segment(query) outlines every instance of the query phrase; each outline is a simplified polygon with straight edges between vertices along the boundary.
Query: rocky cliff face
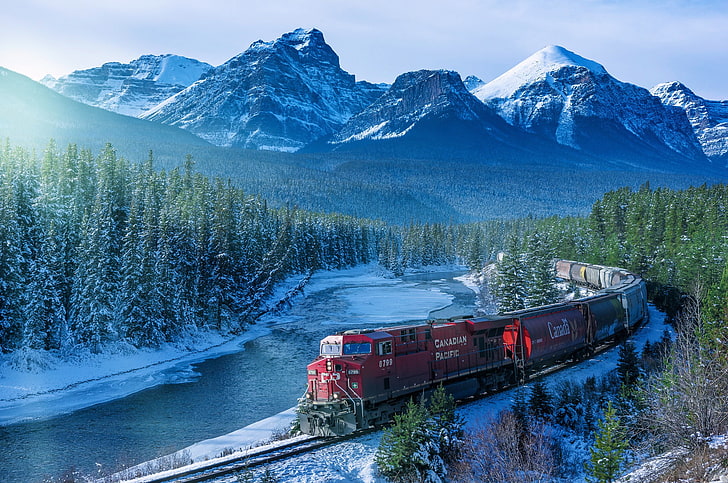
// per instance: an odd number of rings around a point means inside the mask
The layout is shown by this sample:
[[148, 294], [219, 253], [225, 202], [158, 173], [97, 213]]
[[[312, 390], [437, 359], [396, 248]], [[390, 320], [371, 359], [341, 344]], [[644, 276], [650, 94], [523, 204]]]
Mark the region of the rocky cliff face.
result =
[[336, 133], [330, 142], [334, 144], [365, 140], [378, 140], [402, 137], [425, 121], [466, 121], [478, 126], [485, 130], [505, 127], [499, 118], [469, 93], [456, 72], [441, 70], [422, 70], [403, 74], [398, 77], [389, 90], [371, 105], [358, 114], [352, 117], [342, 129]]
[[208, 64], [192, 59], [174, 55], [145, 55], [127, 64], [111, 62], [95, 68], [77, 71], [57, 79], [47, 76], [40, 82], [66, 96], [89, 105], [106, 109], [118, 113], [136, 117], [192, 84], [213, 67]]
[[709, 158], [722, 164], [728, 163], [728, 100], [716, 101], [706, 100], [698, 96], [680, 82], [661, 83], [649, 91], [661, 100], [664, 105], [678, 108], [684, 111], [699, 141], [703, 151]]
[[667, 157], [671, 159], [705, 160], [686, 117], [675, 110], [666, 108], [644, 88], [616, 80], [600, 65], [558, 46], [550, 46], [539, 51], [493, 81], [475, 88], [472, 93], [487, 105], [493, 107], [510, 124], [576, 149], [604, 156], [636, 159], [646, 156], [656, 159]]
[[338, 56], [324, 40], [323, 34], [315, 29], [305, 30], [299, 29], [271, 42], [256, 41], [249, 49], [213, 70], [201, 80], [143, 115], [144, 118], [184, 128], [217, 145], [256, 149], [295, 151], [312, 141], [335, 132], [354, 114], [362, 110], [383, 93], [386, 87], [363, 82], [356, 82], [354, 76], [341, 69]]

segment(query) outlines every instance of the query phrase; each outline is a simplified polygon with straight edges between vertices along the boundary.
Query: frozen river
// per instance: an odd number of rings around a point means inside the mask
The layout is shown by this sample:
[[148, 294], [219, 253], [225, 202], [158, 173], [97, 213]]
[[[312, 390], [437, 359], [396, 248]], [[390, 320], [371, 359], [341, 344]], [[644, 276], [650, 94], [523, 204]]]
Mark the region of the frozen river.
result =
[[447, 317], [474, 312], [475, 297], [473, 292], [454, 278], [465, 272], [428, 273], [395, 278], [377, 277], [374, 267], [360, 267], [352, 270], [325, 273], [315, 276], [293, 306], [282, 314], [260, 321], [267, 334], [246, 343], [243, 350], [190, 365], [182, 365], [148, 376], [153, 386], [124, 397], [48, 418], [0, 426], [0, 481], [34, 482], [76, 470], [85, 475], [104, 473], [173, 452], [199, 441], [225, 434], [292, 407], [306, 386], [305, 366], [318, 354], [318, 341], [331, 332], [358, 327], [375, 327], [435, 317]]

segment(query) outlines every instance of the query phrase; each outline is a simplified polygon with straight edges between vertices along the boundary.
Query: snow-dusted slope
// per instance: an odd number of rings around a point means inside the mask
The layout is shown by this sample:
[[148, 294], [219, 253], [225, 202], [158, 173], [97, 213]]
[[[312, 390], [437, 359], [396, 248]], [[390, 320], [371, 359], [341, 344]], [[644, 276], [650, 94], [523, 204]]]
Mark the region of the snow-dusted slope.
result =
[[687, 119], [675, 110], [667, 109], [644, 88], [615, 80], [601, 65], [558, 46], [549, 46], [537, 52], [494, 80], [472, 90], [473, 94], [483, 102], [492, 107], [510, 124], [574, 148], [601, 155], [639, 158], [646, 155], [658, 158], [665, 156], [704, 161], [704, 157]]
[[581, 67], [598, 76], [608, 74], [602, 65], [584, 58], [562, 47], [551, 45], [540, 50], [494, 80], [476, 88], [474, 95], [484, 101], [496, 98], [507, 98], [512, 96], [524, 86], [541, 80], [552, 81], [551, 73], [565, 67]]
[[489, 142], [495, 141], [512, 142], [516, 131], [501, 120], [498, 115], [471, 95], [456, 72], [444, 70], [420, 70], [400, 75], [388, 91], [360, 113], [352, 117], [341, 130], [336, 133], [328, 143], [338, 145], [360, 141], [377, 141], [400, 138], [417, 134], [417, 143], [461, 143], [466, 140]]
[[471, 92], [485, 84], [483, 80], [478, 77], [473, 75], [468, 75], [463, 81], [464, 84], [467, 90]]
[[315, 29], [297, 29], [272, 42], [256, 41], [245, 51], [212, 71], [204, 78], [145, 114], [145, 118], [185, 128], [216, 145], [287, 151], [295, 151], [312, 141], [335, 132], [354, 114], [365, 108], [384, 91], [386, 87], [363, 82], [356, 82], [354, 76], [340, 68], [338, 56], [324, 40], [323, 34]]
[[334, 137], [331, 142], [335, 144], [364, 139], [374, 140], [395, 138], [404, 136], [421, 121], [428, 118], [448, 117], [466, 121], [477, 121], [485, 110], [467, 91], [456, 72], [441, 70], [435, 71], [421, 70], [400, 75], [389, 90], [375, 102], [363, 111], [353, 117], [349, 121]]
[[57, 79], [47, 76], [40, 82], [64, 95], [80, 102], [130, 116], [136, 116], [165, 100], [193, 83], [213, 67], [209, 64], [177, 55], [145, 55], [127, 64], [115, 62], [106, 63], [99, 67], [77, 71]]
[[653, 95], [659, 97], [663, 104], [679, 108], [685, 112], [689, 120], [705, 154], [710, 158], [716, 160], [723, 160], [728, 163], [728, 100], [718, 101], [706, 100], [698, 96], [680, 82], [661, 83], [650, 90]]

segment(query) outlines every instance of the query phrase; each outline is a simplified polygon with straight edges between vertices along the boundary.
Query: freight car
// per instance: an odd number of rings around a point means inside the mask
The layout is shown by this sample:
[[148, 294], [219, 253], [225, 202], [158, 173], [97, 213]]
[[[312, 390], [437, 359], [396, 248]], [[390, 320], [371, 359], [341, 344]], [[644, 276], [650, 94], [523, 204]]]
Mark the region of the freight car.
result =
[[645, 284], [640, 277], [620, 269], [560, 260], [555, 263], [557, 277], [600, 290], [595, 295], [563, 303], [528, 309], [495, 316], [457, 318], [377, 329], [350, 330], [328, 336], [321, 341], [320, 354], [308, 367], [307, 390], [298, 407], [300, 426], [304, 433], [323, 436], [339, 436], [386, 423], [415, 395], [428, 397], [440, 383], [458, 400], [523, 381], [534, 371], [565, 361], [590, 355], [597, 345], [628, 332], [647, 317]]

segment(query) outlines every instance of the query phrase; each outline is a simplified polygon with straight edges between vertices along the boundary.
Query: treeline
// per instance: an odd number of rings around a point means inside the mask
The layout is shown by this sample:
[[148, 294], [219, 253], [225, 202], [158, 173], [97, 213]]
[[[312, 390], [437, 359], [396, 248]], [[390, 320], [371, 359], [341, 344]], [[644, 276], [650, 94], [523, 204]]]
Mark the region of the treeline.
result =
[[624, 268], [641, 275], [649, 282], [651, 298], [660, 300], [668, 289], [699, 296], [708, 318], [728, 320], [728, 185], [720, 184], [677, 190], [665, 188], [651, 189], [648, 183], [636, 190], [625, 188], [610, 192], [594, 203], [591, 213], [586, 217], [551, 217], [540, 219], [524, 219], [507, 237], [503, 246], [508, 253], [528, 259], [535, 253], [541, 258], [562, 258]]
[[188, 156], [183, 165], [168, 172], [155, 170], [152, 152], [145, 163], [131, 163], [118, 157], [110, 144], [98, 156], [72, 145], [60, 152], [52, 142], [40, 160], [26, 151], [6, 145], [0, 152], [0, 351], [8, 353], [20, 349], [70, 351], [82, 346], [97, 351], [110, 342], [122, 341], [138, 346], [156, 346], [163, 342], [175, 340], [192, 329], [206, 328], [235, 332], [255, 317], [265, 296], [287, 275], [321, 269], [340, 268], [376, 260], [377, 244], [385, 230], [381, 224], [338, 215], [313, 214], [292, 208], [271, 209], [265, 201], [248, 195], [222, 179], [211, 179], [194, 172], [194, 161]]
[[516, 234], [522, 234], [532, 229], [536, 221], [532, 218], [513, 220], [495, 220], [487, 222], [464, 224], [414, 223], [403, 227], [390, 225], [379, 246], [379, 263], [396, 274], [401, 274], [406, 270], [438, 265], [461, 264], [476, 269], [494, 260], [503, 249], [508, 239]]
[[[711, 448], [708, 444], [712, 436], [725, 433], [728, 428], [728, 360], [725, 344], [728, 336], [728, 185], [703, 186], [677, 191], [645, 185], [635, 192], [627, 188], [607, 193], [595, 205], [587, 218], [550, 218], [534, 221], [522, 236], [511, 239], [509, 254], [500, 265], [507, 271], [509, 259], [526, 259], [534, 253], [533, 236], [545, 240], [546, 252], [551, 256], [622, 267], [641, 274], [648, 281], [649, 297], [667, 308], [674, 331], [674, 337], [664, 336], [659, 344], [645, 344], [640, 359], [629, 342], [623, 346], [618, 367], [619, 393], [606, 397], [601, 406], [607, 405], [602, 422], [593, 435], [594, 441], [586, 471], [592, 481], [613, 481], [624, 469], [625, 458], [629, 453], [654, 454], [682, 447], [686, 455], [675, 468], [661, 477], [671, 480], [708, 481], [715, 478], [715, 469], [725, 458], [725, 450]], [[536, 452], [536, 462], [546, 461], [560, 451]], [[538, 481], [542, 481], [544, 469], [533, 468]], [[477, 448], [488, 448], [483, 442], [475, 439]], [[487, 429], [487, 434], [497, 434], [497, 427]], [[519, 286], [510, 285], [516, 293]]]
[[661, 188], [653, 190], [646, 184], [637, 191], [623, 189], [608, 193], [595, 205], [588, 219], [592, 234], [590, 260], [602, 260], [604, 264], [617, 264], [641, 274], [650, 282], [664, 286], [677, 287], [680, 291], [700, 296], [711, 317], [727, 319], [728, 310], [728, 185], [720, 184], [711, 186], [701, 186], [678, 191]]

